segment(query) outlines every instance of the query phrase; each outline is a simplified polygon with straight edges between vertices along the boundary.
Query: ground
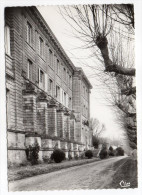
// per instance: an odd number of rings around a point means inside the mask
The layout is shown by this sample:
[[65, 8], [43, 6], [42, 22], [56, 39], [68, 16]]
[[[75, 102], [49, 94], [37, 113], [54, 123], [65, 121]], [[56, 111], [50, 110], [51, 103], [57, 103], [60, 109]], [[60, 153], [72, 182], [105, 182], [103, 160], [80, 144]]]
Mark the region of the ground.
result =
[[[121, 178], [125, 181], [125, 171], [123, 175], [118, 174], [117, 170], [122, 171], [122, 169], [123, 165], [128, 164], [132, 164], [130, 159], [125, 157], [114, 157], [116, 158], [111, 158], [104, 160], [83, 165], [69, 168], [50, 173], [32, 177], [20, 180], [14, 181], [9, 183], [9, 191], [22, 191], [51, 190], [63, 190], [84, 189], [98, 189], [111, 188], [115, 188], [114, 181], [118, 183], [116, 184], [121, 188], [119, 183]], [[134, 165], [133, 165], [129, 166], [132, 168], [132, 166], [134, 170]], [[131, 182], [132, 181], [128, 181], [129, 178], [127, 177], [127, 182]], [[117, 180], [115, 180], [114, 176], [116, 176]], [[118, 178], [118, 176], [119, 175], [122, 177]], [[132, 171], [127, 169], [127, 170], [131, 172]], [[128, 176], [130, 174], [126, 174]]]

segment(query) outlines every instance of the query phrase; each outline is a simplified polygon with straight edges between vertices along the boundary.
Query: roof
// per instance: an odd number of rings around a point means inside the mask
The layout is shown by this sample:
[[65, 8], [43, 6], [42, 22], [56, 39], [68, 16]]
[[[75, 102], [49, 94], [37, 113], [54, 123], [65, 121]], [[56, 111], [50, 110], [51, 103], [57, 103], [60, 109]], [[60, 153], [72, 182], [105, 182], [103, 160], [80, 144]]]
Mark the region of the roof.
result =
[[76, 67], [76, 70], [81, 72], [82, 76], [87, 83], [90, 89], [94, 88], [93, 87], [85, 74], [82, 68], [80, 67]]

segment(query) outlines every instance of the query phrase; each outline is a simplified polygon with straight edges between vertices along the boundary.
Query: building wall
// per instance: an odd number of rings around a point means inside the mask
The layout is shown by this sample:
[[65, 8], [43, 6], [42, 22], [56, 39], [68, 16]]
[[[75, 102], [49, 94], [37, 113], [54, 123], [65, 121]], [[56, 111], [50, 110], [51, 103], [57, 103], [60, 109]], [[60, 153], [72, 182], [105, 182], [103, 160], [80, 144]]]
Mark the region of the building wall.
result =
[[[53, 149], [54, 143], [47, 143], [55, 141], [51, 137], [58, 137], [60, 143], [60, 138], [64, 138], [67, 140], [71, 140], [84, 145], [90, 145], [89, 140], [89, 126], [83, 124], [83, 121], [89, 121], [89, 92], [90, 86], [81, 72], [77, 70], [68, 58], [61, 47], [56, 38], [50, 31], [49, 27], [45, 25], [43, 20], [36, 8], [24, 8], [16, 7], [14, 8], [6, 8], [5, 12], [6, 24], [10, 30], [10, 53], [6, 54], [6, 81], [7, 103], [7, 118], [8, 140], [9, 158], [13, 162], [20, 162], [26, 160], [26, 156], [24, 152], [25, 148], [29, 142], [28, 140], [34, 140], [35, 135], [40, 145], [41, 145], [40, 158], [42, 158], [42, 151], [44, 151], [44, 156], [46, 153], [51, 153], [51, 148]], [[67, 143], [61, 143], [66, 151]], [[82, 104], [85, 105], [86, 110], [82, 111]], [[51, 145], [52, 147], [44, 147], [43, 139], [46, 146]], [[83, 85], [87, 91], [83, 92]], [[72, 114], [74, 117], [70, 118]]]

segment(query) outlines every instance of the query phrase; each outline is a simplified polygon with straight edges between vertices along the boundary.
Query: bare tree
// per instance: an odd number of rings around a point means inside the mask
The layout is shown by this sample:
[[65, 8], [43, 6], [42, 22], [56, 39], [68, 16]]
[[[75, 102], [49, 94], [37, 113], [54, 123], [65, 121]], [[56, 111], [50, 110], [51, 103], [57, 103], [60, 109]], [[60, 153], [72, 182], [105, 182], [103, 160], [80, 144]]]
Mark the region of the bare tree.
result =
[[95, 118], [91, 118], [90, 121], [89, 125], [91, 130], [92, 130], [93, 134], [92, 140], [93, 144], [94, 147], [97, 148], [98, 148], [99, 142], [100, 144], [101, 135], [105, 130], [106, 129], [104, 124], [100, 123], [100, 121], [99, 120]]
[[[117, 114], [122, 115], [124, 120], [120, 119], [126, 131], [130, 144], [131, 148], [136, 148], [137, 139], [136, 136], [136, 115], [135, 98], [136, 88], [133, 84], [134, 79], [135, 75], [134, 60], [129, 52], [130, 48], [134, 54], [133, 46], [132, 48], [134, 37], [134, 9], [132, 4], [123, 4], [121, 5], [85, 5], [65, 6], [61, 13], [65, 19], [72, 27], [76, 33], [76, 37], [83, 41], [85, 43], [85, 47], [95, 50], [93, 53], [95, 58], [97, 58], [101, 63], [102, 67], [98, 69], [96, 74], [99, 78], [107, 87], [109, 95], [108, 96], [108, 100], [112, 102], [115, 110], [117, 109]], [[125, 52], [126, 44], [129, 43], [128, 50]], [[97, 72], [101, 69], [101, 73]]]

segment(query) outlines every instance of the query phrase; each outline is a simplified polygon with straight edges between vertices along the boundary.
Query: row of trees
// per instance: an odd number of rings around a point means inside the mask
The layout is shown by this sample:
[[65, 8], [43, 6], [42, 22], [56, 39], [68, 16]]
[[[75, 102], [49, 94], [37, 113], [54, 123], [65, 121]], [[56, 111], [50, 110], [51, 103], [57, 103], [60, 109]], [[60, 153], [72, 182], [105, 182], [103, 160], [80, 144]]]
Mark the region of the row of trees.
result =
[[136, 114], [136, 106], [135, 104], [136, 98], [135, 73], [136, 72], [134, 62], [134, 30], [135, 26], [134, 19], [134, 6], [131, 4], [120, 4], [115, 5], [111, 4], [97, 5], [93, 4], [91, 5], [80, 5], [68, 6], [60, 7], [61, 13], [66, 21], [71, 25], [76, 37], [83, 41], [84, 45], [84, 48], [92, 50], [92, 54], [98, 63], [94, 65], [94, 71], [92, 75], [93, 76], [98, 78], [101, 86], [105, 86], [107, 93], [105, 97], [109, 102], [114, 110], [117, 117], [117, 121], [125, 130], [126, 135], [129, 141], [130, 148], [137, 149], [137, 137]]

